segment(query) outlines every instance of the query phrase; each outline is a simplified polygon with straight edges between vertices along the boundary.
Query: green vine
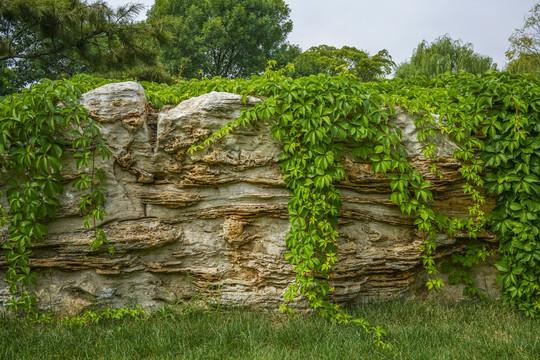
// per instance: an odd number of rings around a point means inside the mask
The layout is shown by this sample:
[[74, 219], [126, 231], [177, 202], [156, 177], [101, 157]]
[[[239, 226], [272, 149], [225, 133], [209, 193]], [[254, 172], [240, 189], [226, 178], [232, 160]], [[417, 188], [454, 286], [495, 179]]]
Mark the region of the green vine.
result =
[[[2, 207], [2, 223], [8, 222], [9, 239], [1, 246], [6, 252], [8, 267], [6, 274], [11, 296], [7, 303], [7, 308], [16, 311], [24, 309], [29, 317], [36, 319], [40, 316], [37, 312], [36, 295], [26, 289], [31, 283], [35, 283], [37, 274], [31, 270], [31, 244], [39, 241], [48, 234], [46, 223], [56, 217], [56, 208], [59, 204], [57, 196], [63, 193], [63, 183], [61, 158], [66, 154], [66, 143], [58, 132], [71, 126], [78, 129], [73, 131], [73, 156], [78, 159], [77, 170], [82, 172], [75, 183], [79, 190], [86, 190], [90, 185], [90, 193], [81, 197], [81, 210], [90, 212], [85, 218], [85, 226], [95, 229], [96, 235], [91, 244], [95, 247], [107, 241], [103, 233], [96, 225], [95, 219], [103, 220], [104, 211], [101, 205], [104, 201], [103, 190], [98, 184], [105, 178], [102, 170], [94, 168], [94, 150], [100, 152], [102, 156], [107, 156], [108, 152], [103, 141], [99, 139], [99, 124], [90, 118], [78, 100], [81, 94], [99, 85], [98, 79], [82, 76], [69, 81], [58, 81], [54, 82], [47, 80], [35, 85], [19, 94], [4, 97], [0, 105], [0, 148], [2, 175], [7, 178], [7, 187], [6, 196], [9, 207], [8, 215]], [[83, 172], [90, 166], [90, 175]]]
[[[394, 91], [402, 97], [403, 103], [414, 101], [422, 111], [432, 111], [441, 115], [445, 123], [443, 129], [463, 145], [455, 152], [454, 157], [462, 162], [461, 174], [466, 181], [463, 191], [471, 196], [472, 204], [469, 208], [470, 218], [456, 222], [456, 228], [450, 230], [467, 229], [469, 237], [475, 238], [490, 218], [492, 230], [500, 240], [499, 251], [499, 262], [495, 265], [501, 273], [497, 278], [503, 287], [503, 299], [532, 317], [538, 316], [540, 309], [540, 239], [538, 223], [540, 207], [540, 82], [535, 78], [527, 75], [515, 76], [505, 73], [489, 72], [480, 77], [465, 73], [443, 75], [432, 81], [421, 79], [394, 84]], [[488, 217], [481, 208], [485, 201], [483, 190], [496, 196], [496, 206]], [[474, 254], [484, 259], [485, 252], [469, 249], [469, 255]]]
[[487, 295], [479, 292], [479, 288], [474, 282], [474, 276], [470, 273], [470, 269], [474, 266], [485, 260], [491, 254], [486, 243], [481, 246], [477, 244], [471, 243], [466, 245], [466, 251], [463, 253], [455, 253], [451, 255], [450, 260], [442, 264], [443, 273], [444, 272], [450, 273], [449, 278], [449, 284], [457, 284], [462, 283], [466, 285], [463, 291], [463, 295], [474, 296], [478, 296], [483, 299], [487, 298]]
[[[497, 206], [491, 223], [493, 231], [501, 238], [499, 269], [504, 299], [534, 317], [538, 312], [538, 229], [534, 223], [539, 209], [538, 169], [540, 141], [538, 137], [539, 89], [537, 80], [525, 76], [517, 77], [502, 73], [492, 72], [477, 76], [465, 73], [444, 75], [431, 81], [421, 78], [409, 81], [395, 80], [377, 84], [362, 84], [347, 73], [336, 77], [322, 75], [293, 80], [278, 72], [267, 71], [265, 76], [252, 80], [251, 88], [241, 94], [256, 94], [265, 101], [244, 113], [239, 120], [228, 124], [201, 144], [187, 150], [193, 152], [207, 147], [236, 128], [257, 120], [273, 120], [272, 134], [284, 144], [280, 164], [292, 198], [288, 206], [292, 227], [286, 239], [290, 252], [286, 258], [295, 266], [296, 280], [287, 290], [282, 311], [289, 311], [286, 305], [301, 292], [323, 316], [339, 321], [350, 320], [335, 303], [326, 299], [333, 291], [331, 266], [337, 259], [337, 216], [340, 208], [339, 191], [333, 184], [345, 177], [341, 163], [344, 143], [353, 144], [355, 157], [372, 163], [373, 172], [387, 174], [391, 181], [391, 198], [405, 214], [416, 216], [415, 224], [424, 235], [423, 264], [431, 276], [439, 273], [434, 258], [438, 231], [453, 236], [463, 231], [473, 240], [484, 231], [490, 217], [486, 214], [484, 188], [491, 193], [497, 180], [499, 192], [514, 190], [513, 194], [506, 193], [497, 197]], [[437, 132], [448, 133], [459, 145], [453, 157], [461, 163], [460, 174], [464, 180], [463, 191], [470, 198], [469, 217], [456, 219], [434, 212], [429, 205], [433, 200], [429, 182], [408, 163], [407, 154], [399, 143], [399, 130], [390, 128], [386, 120], [393, 114], [394, 105], [399, 105], [416, 116], [415, 125], [419, 129], [418, 140], [424, 143], [424, 156], [432, 160], [431, 171], [438, 174], [435, 144], [429, 141]], [[485, 244], [476, 249], [471, 244], [463, 257], [455, 256], [452, 262], [456, 272], [450, 282], [466, 282], [465, 294], [474, 295], [478, 291], [467, 269], [489, 255]], [[521, 172], [521, 176], [506, 178], [489, 171], [484, 179], [486, 168], [496, 165], [498, 173], [505, 172], [500, 166], [502, 162], [507, 163], [510, 158], [518, 160], [508, 172]], [[517, 225], [512, 231], [512, 241], [529, 254], [517, 253], [515, 246], [509, 248], [503, 231]], [[442, 289], [443, 281], [435, 276], [427, 281], [428, 289]], [[507, 259], [510, 255], [521, 264], [512, 270]], [[519, 154], [510, 155], [497, 154], [502, 148]], [[506, 221], [501, 223], [500, 206], [505, 208]], [[508, 179], [520, 184], [500, 185]], [[508, 203], [506, 195], [521, 202]], [[518, 118], [520, 110], [529, 113]], [[528, 276], [521, 276], [527, 266]], [[440, 114], [439, 122], [433, 115]], [[520, 237], [514, 236], [519, 229]]]
[[[353, 145], [352, 155], [364, 161], [371, 162], [374, 173], [388, 174], [391, 180], [392, 193], [391, 198], [405, 213], [416, 216], [415, 225], [425, 234], [423, 263], [430, 274], [437, 274], [434, 258], [437, 216], [428, 205], [433, 199], [429, 184], [420, 173], [409, 164], [406, 152], [400, 142], [400, 131], [389, 126], [388, 119], [394, 114], [394, 110], [377, 91], [366, 86], [347, 73], [334, 77], [322, 75], [294, 80], [283, 75], [284, 70], [275, 72], [268, 69], [266, 75], [256, 80], [264, 102], [244, 112], [239, 119], [226, 125], [201, 144], [190, 147], [187, 151], [191, 153], [209, 146], [215, 141], [230, 133], [236, 126], [244, 126], [254, 121], [273, 120], [272, 135], [283, 143], [283, 151], [280, 157], [280, 166], [291, 195], [288, 207], [291, 228], [285, 239], [289, 251], [285, 258], [295, 267], [296, 279], [287, 289], [281, 311], [293, 314], [288, 305], [301, 293], [309, 302], [311, 307], [316, 310], [324, 317], [337, 322], [357, 322], [368, 332], [373, 333], [378, 344], [386, 346], [381, 337], [384, 331], [377, 327], [373, 327], [363, 319], [353, 319], [340, 307], [335, 299], [328, 299], [334, 291], [332, 279], [332, 265], [337, 261], [338, 247], [337, 219], [341, 206], [340, 193], [334, 184], [345, 177], [342, 162], [345, 142]], [[441, 278], [433, 278], [428, 281], [428, 288], [440, 289], [443, 284]]]
[[[284, 180], [291, 193], [288, 209], [291, 228], [285, 239], [289, 251], [285, 257], [294, 267], [296, 278], [286, 291], [281, 311], [294, 314], [289, 304], [301, 295], [323, 316], [337, 322], [355, 322], [373, 335], [379, 345], [388, 346], [383, 340], [384, 330], [361, 319], [352, 319], [334, 298], [333, 267], [339, 255], [337, 224], [341, 206], [339, 183], [346, 177], [342, 161], [347, 157], [371, 165], [373, 172], [387, 176], [390, 181], [391, 199], [402, 212], [412, 217], [423, 239], [421, 247], [423, 263], [430, 277], [426, 286], [431, 289], [443, 289], [435, 259], [438, 235], [464, 233], [472, 240], [464, 254], [457, 254], [443, 267], [454, 272], [450, 282], [466, 282], [466, 294], [473, 295], [479, 291], [467, 269], [488, 257], [487, 247], [480, 239], [489, 225], [500, 241], [498, 267], [505, 301], [533, 317], [540, 312], [540, 248], [538, 220], [540, 209], [540, 85], [536, 78], [492, 72], [479, 76], [464, 73], [442, 75], [435, 79], [389, 80], [378, 83], [363, 83], [347, 72], [336, 76], [322, 75], [293, 79], [287, 75], [291, 67], [274, 72], [270, 66], [264, 75], [234, 80], [217, 78], [180, 82], [171, 86], [143, 82], [148, 98], [157, 108], [212, 91], [226, 91], [262, 99], [260, 103], [243, 111], [240, 117], [212, 135], [178, 154], [179, 161], [188, 153], [203, 150], [238, 128], [260, 121], [271, 121], [271, 134], [283, 144], [279, 160]], [[80, 174], [73, 184], [80, 190], [90, 191], [80, 199], [86, 227], [96, 230], [91, 247], [96, 248], [108, 242], [95, 221], [103, 219], [104, 190], [99, 184], [104, 178], [103, 170], [95, 169], [94, 159], [96, 152], [107, 158], [108, 153], [99, 135], [99, 126], [88, 116], [77, 100], [81, 93], [104, 83], [98, 79], [81, 76], [68, 81], [44, 82], [4, 99], [0, 108], [0, 148], [4, 173], [17, 174], [7, 181], [9, 209], [9, 240], [4, 246], [9, 266], [7, 276], [14, 296], [10, 304], [15, 309], [22, 304], [34, 309], [35, 297], [24, 290], [35, 277], [30, 270], [30, 244], [46, 235], [46, 223], [56, 215], [57, 195], [63, 192], [60, 160], [68, 145], [57, 136], [57, 129], [74, 127], [72, 146]], [[433, 211], [432, 185], [409, 161], [408, 155], [401, 143], [401, 132], [390, 123], [398, 105], [414, 116], [419, 140], [424, 145], [423, 155], [431, 161], [430, 171], [439, 177], [437, 148], [432, 139], [440, 132], [448, 134], [458, 145], [453, 157], [460, 165], [464, 193], [470, 200], [468, 217], [456, 219]], [[485, 191], [496, 196], [496, 206], [492, 213], [486, 206]]]

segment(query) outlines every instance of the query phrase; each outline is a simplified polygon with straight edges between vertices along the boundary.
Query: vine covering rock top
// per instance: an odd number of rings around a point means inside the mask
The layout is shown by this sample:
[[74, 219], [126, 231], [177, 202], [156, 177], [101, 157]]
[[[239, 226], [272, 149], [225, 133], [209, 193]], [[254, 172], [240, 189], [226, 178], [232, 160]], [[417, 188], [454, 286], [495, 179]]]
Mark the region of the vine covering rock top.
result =
[[[337, 218], [341, 207], [340, 192], [333, 184], [344, 177], [342, 161], [346, 143], [357, 157], [371, 164], [374, 172], [388, 176], [392, 192], [391, 199], [403, 212], [415, 218], [415, 225], [425, 236], [421, 248], [424, 253], [423, 262], [431, 277], [426, 286], [440, 290], [443, 284], [434, 260], [436, 234], [466, 231], [472, 240], [481, 232], [490, 228], [500, 239], [498, 268], [505, 301], [534, 317], [540, 312], [540, 233], [537, 220], [540, 212], [540, 81], [530, 76], [491, 72], [479, 76], [463, 73], [442, 75], [432, 80], [423, 78], [386, 80], [378, 83], [363, 83], [347, 72], [337, 76], [321, 75], [295, 79], [286, 75], [292, 68], [274, 71], [270, 67], [263, 76], [232, 80], [218, 78], [186, 81], [170, 86], [152, 83], [143, 83], [149, 101], [158, 107], [216, 90], [261, 98], [261, 102], [243, 111], [240, 117], [206, 139], [177, 154], [179, 162], [190, 153], [202, 150], [239, 127], [259, 121], [272, 121], [272, 135], [283, 143], [280, 166], [291, 196], [288, 206], [291, 229], [285, 240], [289, 251], [286, 257], [295, 268], [296, 279], [288, 288], [281, 310], [289, 314], [294, 313], [287, 305], [301, 293], [322, 316], [338, 322], [356, 322], [374, 335], [377, 342], [382, 345], [383, 329], [372, 326], [362, 319], [352, 319], [333, 299], [332, 266], [337, 260]], [[78, 100], [81, 93], [111, 81], [80, 75], [69, 80], [41, 82], [20, 93], [4, 97], [0, 106], [2, 167], [19, 174], [19, 180], [9, 179], [8, 188], [9, 213], [3, 220], [9, 222], [10, 240], [4, 244], [10, 268], [7, 274], [13, 296], [11, 306], [16, 309], [22, 306], [38, 317], [33, 295], [23, 290], [31, 280], [29, 243], [47, 235], [46, 221], [55, 216], [56, 196], [62, 192], [59, 160], [68, 145], [75, 148], [79, 168], [89, 170], [76, 184], [81, 190], [88, 189], [90, 193], [81, 198], [81, 211], [87, 214], [85, 224], [95, 230], [94, 248], [108, 242], [103, 233], [95, 224], [106, 215], [101, 207], [105, 195], [99, 185], [104, 173], [92, 165], [96, 151], [106, 158], [108, 152], [99, 136], [99, 124], [90, 118]], [[472, 200], [468, 218], [453, 219], [432, 210], [431, 183], [410, 165], [408, 152], [400, 142], [401, 132], [387, 121], [395, 113], [395, 106], [403, 107], [416, 117], [415, 123], [419, 140], [424, 143], [423, 155], [433, 160], [431, 171], [436, 174], [437, 147], [432, 140], [438, 131], [449, 134], [459, 145], [454, 152], [454, 158], [462, 163], [460, 172], [466, 182], [463, 190]], [[470, 247], [466, 260], [456, 260], [453, 265], [461, 271], [486, 255], [485, 248]], [[74, 125], [74, 140], [69, 145], [55, 136], [55, 130]], [[484, 191], [496, 194], [497, 204], [491, 215], [483, 212]], [[478, 290], [469, 282], [468, 294], [475, 294]], [[468, 281], [461, 272], [455, 279]]]

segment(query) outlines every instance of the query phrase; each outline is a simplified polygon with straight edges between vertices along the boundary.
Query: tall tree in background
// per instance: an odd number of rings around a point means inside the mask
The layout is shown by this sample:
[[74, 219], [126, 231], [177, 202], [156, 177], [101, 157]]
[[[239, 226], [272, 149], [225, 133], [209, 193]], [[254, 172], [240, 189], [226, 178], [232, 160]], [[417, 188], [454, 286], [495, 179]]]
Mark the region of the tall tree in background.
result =
[[464, 43], [460, 40], [453, 40], [447, 34], [430, 43], [423, 40], [414, 51], [410, 61], [400, 64], [397, 69], [395, 75], [397, 77], [406, 78], [414, 76], [423, 75], [431, 78], [446, 72], [457, 72], [463, 70], [475, 74], [480, 74], [489, 69], [496, 69], [497, 66], [490, 57], [485, 56], [475, 53], [472, 43]]
[[45, 77], [54, 79], [63, 76], [69, 76], [80, 72], [95, 73], [107, 73], [131, 70], [139, 66], [156, 66], [157, 53], [150, 45], [157, 39], [162, 42], [167, 37], [159, 26], [133, 22], [134, 17], [143, 9], [141, 5], [126, 5], [115, 10], [111, 9], [102, 1], [70, 0], [0, 0], [0, 95], [15, 91], [28, 84], [39, 80]]
[[264, 70], [266, 64], [279, 50], [285, 42], [287, 34], [292, 30], [292, 23], [289, 18], [290, 10], [283, 0], [157, 0], [148, 13], [148, 21], [151, 23], [165, 19], [172, 22], [173, 39], [169, 46], [162, 49], [162, 59], [170, 75], [188, 78], [200, 76], [246, 77]]
[[371, 81], [379, 79], [390, 73], [395, 65], [387, 50], [382, 50], [372, 57], [366, 52], [353, 47], [345, 46], [340, 49], [326, 45], [320, 45], [309, 49], [301, 54], [294, 60], [295, 70], [297, 76], [305, 76], [314, 75], [320, 73], [328, 73], [332, 75], [336, 75], [340, 72], [340, 68], [344, 68], [356, 76], [364, 81]]
[[287, 43], [285, 43], [271, 53], [271, 59], [276, 61], [276, 68], [283, 68], [290, 63], [294, 63], [295, 59], [302, 54], [302, 50], [299, 45]]
[[516, 31], [509, 39], [510, 43], [510, 48], [505, 54], [510, 61], [507, 66], [507, 70], [513, 73], [530, 73], [540, 78], [540, 3], [536, 3], [530, 11], [530, 16], [525, 19], [524, 26]]

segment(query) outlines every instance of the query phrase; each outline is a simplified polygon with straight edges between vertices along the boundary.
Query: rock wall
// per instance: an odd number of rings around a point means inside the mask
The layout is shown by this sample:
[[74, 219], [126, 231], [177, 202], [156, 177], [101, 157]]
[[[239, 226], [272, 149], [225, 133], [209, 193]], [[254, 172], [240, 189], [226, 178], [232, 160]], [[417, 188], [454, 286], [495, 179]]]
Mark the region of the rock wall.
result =
[[[284, 238], [289, 228], [286, 206], [289, 198], [277, 161], [281, 145], [271, 137], [268, 124], [260, 124], [239, 130], [211, 147], [180, 162], [175, 156], [178, 151], [209, 135], [237, 116], [243, 108], [261, 101], [250, 97], [245, 105], [239, 95], [213, 92], [158, 111], [147, 102], [143, 88], [133, 81], [106, 85], [82, 95], [81, 100], [91, 116], [101, 122], [103, 137], [112, 154], [110, 161], [97, 161], [107, 172], [106, 188], [108, 196], [105, 205], [107, 216], [102, 226], [116, 252], [112, 257], [105, 250], [91, 251], [88, 244], [93, 234], [84, 228], [78, 208], [79, 193], [68, 183], [78, 175], [72, 158], [67, 154], [63, 171], [67, 182], [57, 218], [50, 225], [50, 234], [44, 241], [33, 245], [32, 265], [40, 274], [36, 290], [42, 309], [73, 313], [93, 305], [124, 306], [139, 304], [145, 307], [159, 306], [165, 302], [202, 296], [225, 305], [278, 308], [287, 285], [294, 279], [292, 268], [283, 258], [286, 251]], [[423, 239], [413, 225], [413, 218], [403, 215], [390, 200], [388, 179], [373, 174], [370, 166], [346, 156], [344, 161], [347, 177], [340, 184], [343, 202], [339, 226], [340, 240], [339, 263], [335, 266], [335, 282], [337, 301], [347, 305], [392, 297], [413, 297], [425, 294], [426, 274], [422, 267], [419, 246]], [[393, 122], [403, 131], [403, 141], [414, 165], [432, 181], [436, 209], [457, 217], [467, 215], [467, 199], [463, 194], [459, 166], [450, 156], [456, 145], [441, 136], [435, 140], [439, 145], [441, 179], [431, 176], [416, 136], [412, 117], [399, 110]], [[500, 291], [495, 284], [495, 271], [490, 262], [474, 269], [480, 289], [497, 297]], [[468, 238], [463, 234], [454, 238], [439, 236], [436, 258], [441, 259], [463, 248]], [[6, 262], [0, 259], [0, 302], [5, 301], [8, 292], [4, 274]], [[456, 299], [461, 297], [462, 286], [447, 286], [444, 296]], [[497, 239], [486, 233], [484, 238], [497, 247]]]

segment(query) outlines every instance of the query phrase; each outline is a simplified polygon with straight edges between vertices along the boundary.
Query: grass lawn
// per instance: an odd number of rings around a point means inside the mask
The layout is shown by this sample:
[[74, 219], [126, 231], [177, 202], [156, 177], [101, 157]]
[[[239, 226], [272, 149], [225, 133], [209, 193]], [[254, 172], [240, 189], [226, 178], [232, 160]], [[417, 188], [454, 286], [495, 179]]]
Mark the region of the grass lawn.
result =
[[373, 325], [384, 326], [388, 332], [386, 340], [393, 344], [393, 350], [383, 350], [373, 345], [371, 339], [356, 325], [334, 325], [314, 315], [304, 315], [289, 321], [278, 314], [249, 310], [206, 310], [194, 309], [183, 314], [169, 317], [154, 317], [149, 320], [136, 319], [106, 320], [94, 325], [72, 326], [57, 324], [31, 324], [25, 320], [0, 318], [0, 359], [258, 359], [536, 359], [540, 359], [540, 321], [530, 319], [495, 302], [467, 302], [451, 305], [428, 301], [394, 301], [384, 303], [364, 305], [353, 312], [368, 319]]

